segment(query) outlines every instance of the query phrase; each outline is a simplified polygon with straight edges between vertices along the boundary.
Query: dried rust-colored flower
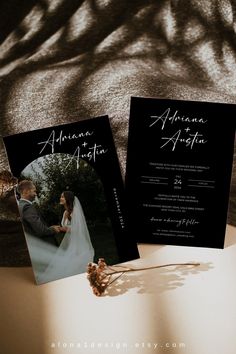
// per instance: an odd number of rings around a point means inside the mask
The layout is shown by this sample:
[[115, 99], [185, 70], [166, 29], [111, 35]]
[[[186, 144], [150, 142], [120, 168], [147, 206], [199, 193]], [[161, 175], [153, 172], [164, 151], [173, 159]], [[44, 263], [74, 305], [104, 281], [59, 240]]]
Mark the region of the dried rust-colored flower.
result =
[[[178, 265], [187, 266], [197, 266], [201, 264], [197, 263], [182, 263], [168, 264], [153, 266], [145, 268], [130, 268], [123, 266], [114, 266], [112, 267], [107, 265], [104, 258], [99, 258], [98, 264], [94, 263], [89, 263], [87, 266], [87, 279], [88, 279], [93, 292], [96, 296], [100, 296], [104, 294], [109, 285], [110, 285], [125, 273], [152, 269], [173, 266], [180, 266]], [[119, 275], [114, 278], [112, 277], [115, 275]]]
[[99, 259], [98, 264], [93, 263], [89, 263], [87, 267], [87, 278], [89, 281], [92, 288], [93, 292], [96, 296], [100, 296], [104, 293], [106, 289], [109, 284], [110, 275], [106, 274], [105, 271], [107, 268], [107, 266], [104, 259], [100, 258], [102, 259]]

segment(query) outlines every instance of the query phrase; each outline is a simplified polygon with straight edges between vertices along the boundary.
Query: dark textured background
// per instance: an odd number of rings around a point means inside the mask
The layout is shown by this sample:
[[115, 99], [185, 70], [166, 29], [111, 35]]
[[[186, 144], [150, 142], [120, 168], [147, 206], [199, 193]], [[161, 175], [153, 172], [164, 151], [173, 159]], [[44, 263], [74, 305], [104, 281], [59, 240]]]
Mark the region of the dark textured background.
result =
[[[146, 0], [120, 1], [112, 0], [1, 0], [0, 7], [0, 101], [1, 135], [10, 134], [105, 114], [110, 114], [112, 127], [123, 173], [125, 168], [127, 133], [130, 95], [213, 101], [236, 103], [236, 3], [228, 0]], [[29, 263], [23, 235], [19, 230], [20, 226], [9, 213], [9, 206], [1, 205], [0, 257], [2, 265], [24, 265]], [[229, 215], [229, 221], [236, 226], [236, 165], [234, 165]], [[2, 146], [0, 169], [6, 168], [8, 163]], [[13, 230], [6, 233], [6, 218], [13, 221], [8, 221], [7, 230]]]

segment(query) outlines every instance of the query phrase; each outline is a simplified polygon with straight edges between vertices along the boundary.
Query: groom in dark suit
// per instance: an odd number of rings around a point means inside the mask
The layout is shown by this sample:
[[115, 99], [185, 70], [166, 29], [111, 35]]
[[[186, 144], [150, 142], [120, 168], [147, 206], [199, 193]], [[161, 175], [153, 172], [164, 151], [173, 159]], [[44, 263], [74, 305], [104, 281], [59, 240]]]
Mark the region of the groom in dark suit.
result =
[[18, 190], [20, 194], [19, 206], [19, 210], [21, 218], [25, 231], [33, 236], [37, 237], [45, 241], [54, 245], [58, 246], [58, 245], [55, 235], [60, 232], [59, 226], [51, 226], [49, 227], [45, 224], [40, 215], [39, 212], [33, 204], [33, 202], [37, 194], [35, 186], [32, 181], [28, 180], [22, 180], [18, 185]]

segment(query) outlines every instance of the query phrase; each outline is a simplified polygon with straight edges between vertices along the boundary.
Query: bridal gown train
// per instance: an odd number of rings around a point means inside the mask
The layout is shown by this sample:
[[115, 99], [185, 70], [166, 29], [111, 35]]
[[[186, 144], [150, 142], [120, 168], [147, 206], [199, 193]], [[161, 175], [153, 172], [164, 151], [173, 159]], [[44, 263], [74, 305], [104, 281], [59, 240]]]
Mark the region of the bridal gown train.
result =
[[63, 215], [62, 222], [62, 226], [68, 226], [69, 230], [65, 234], [63, 240], [58, 248], [44, 242], [30, 235], [26, 235], [27, 239], [33, 268], [37, 284], [40, 284], [65, 277], [85, 272], [88, 263], [93, 261], [94, 251], [90, 238], [89, 232], [81, 205], [77, 197], [75, 197], [73, 209], [71, 216], [71, 221], [65, 218], [65, 212]]

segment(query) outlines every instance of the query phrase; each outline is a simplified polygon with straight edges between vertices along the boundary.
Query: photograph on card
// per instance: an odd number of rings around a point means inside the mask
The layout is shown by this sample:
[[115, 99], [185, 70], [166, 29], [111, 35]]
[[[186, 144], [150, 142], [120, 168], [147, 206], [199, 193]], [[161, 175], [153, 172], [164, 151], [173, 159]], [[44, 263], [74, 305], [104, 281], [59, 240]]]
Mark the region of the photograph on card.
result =
[[[109, 122], [108, 117], [99, 117], [80, 122], [42, 129], [4, 137], [4, 141], [12, 173], [19, 180], [15, 189], [15, 194], [34, 273], [38, 285], [50, 281], [85, 272], [89, 262], [98, 262], [98, 258], [104, 258], [108, 264], [112, 265], [138, 257], [137, 247], [135, 241], [127, 238], [124, 202], [124, 194], [122, 180]], [[15, 148], [17, 145], [17, 157]]]

